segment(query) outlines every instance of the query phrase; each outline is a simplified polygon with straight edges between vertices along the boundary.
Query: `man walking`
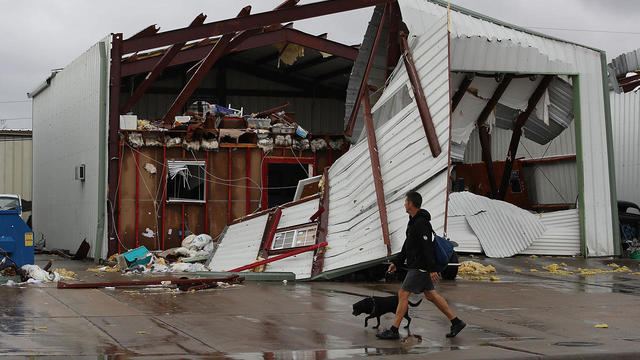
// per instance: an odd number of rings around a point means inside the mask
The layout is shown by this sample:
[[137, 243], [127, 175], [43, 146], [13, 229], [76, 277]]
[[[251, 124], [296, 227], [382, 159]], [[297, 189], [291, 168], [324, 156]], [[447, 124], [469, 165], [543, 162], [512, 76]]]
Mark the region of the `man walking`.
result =
[[451, 310], [446, 300], [434, 290], [434, 282], [438, 282], [440, 278], [436, 264], [434, 246], [432, 242], [432, 228], [430, 223], [431, 217], [428, 211], [421, 209], [422, 199], [421, 195], [413, 190], [406, 194], [405, 203], [405, 208], [410, 217], [406, 232], [406, 239], [400, 253], [389, 267], [388, 272], [393, 274], [406, 260], [408, 271], [401, 288], [398, 293], [399, 300], [395, 320], [392, 327], [376, 335], [380, 339], [399, 339], [398, 328], [404, 316], [408, 310], [408, 301], [410, 293], [424, 293], [426, 299], [433, 303], [451, 322], [451, 327], [447, 337], [455, 337], [467, 324], [458, 318]]

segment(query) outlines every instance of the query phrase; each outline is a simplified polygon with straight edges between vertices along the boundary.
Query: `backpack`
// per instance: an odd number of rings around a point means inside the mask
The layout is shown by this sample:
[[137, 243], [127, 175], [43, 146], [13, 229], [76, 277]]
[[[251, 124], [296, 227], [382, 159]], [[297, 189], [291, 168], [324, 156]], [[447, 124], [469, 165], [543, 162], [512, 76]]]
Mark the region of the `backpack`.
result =
[[452, 255], [454, 250], [454, 244], [446, 239], [437, 235], [432, 229], [433, 235], [433, 244], [436, 260], [436, 264], [439, 268], [439, 272], [443, 271], [447, 266]]

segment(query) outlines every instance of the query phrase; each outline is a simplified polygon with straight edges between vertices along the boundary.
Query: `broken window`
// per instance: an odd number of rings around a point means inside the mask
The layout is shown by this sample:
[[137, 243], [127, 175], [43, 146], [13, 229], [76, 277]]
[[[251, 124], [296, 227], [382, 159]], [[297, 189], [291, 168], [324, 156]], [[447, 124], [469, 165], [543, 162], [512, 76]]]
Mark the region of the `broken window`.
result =
[[275, 235], [272, 245], [271, 250], [278, 250], [301, 247], [310, 246], [316, 244], [316, 234], [317, 226], [315, 223], [314, 225], [295, 229], [278, 232]]
[[167, 202], [205, 202], [206, 168], [206, 163], [203, 161], [168, 161], [167, 188]]

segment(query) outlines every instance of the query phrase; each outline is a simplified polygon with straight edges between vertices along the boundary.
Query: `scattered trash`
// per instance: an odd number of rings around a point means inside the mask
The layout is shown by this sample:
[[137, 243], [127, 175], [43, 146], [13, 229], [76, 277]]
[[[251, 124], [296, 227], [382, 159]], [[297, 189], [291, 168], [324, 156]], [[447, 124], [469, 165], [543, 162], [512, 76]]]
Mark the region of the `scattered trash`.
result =
[[536, 269], [530, 269], [530, 272], [538, 272], [538, 270]]
[[150, 263], [152, 259], [152, 255], [146, 247], [142, 246], [137, 248], [129, 251], [117, 257], [118, 266], [123, 269], [125, 269], [139, 265], [146, 265]]
[[155, 174], [157, 173], [157, 169], [154, 165], [150, 163], [146, 163], [144, 167], [145, 170], [151, 174]]
[[491, 266], [492, 265], [485, 266], [479, 263], [472, 261], [465, 261], [461, 263], [461, 264], [458, 270], [458, 274], [484, 274], [495, 273], [496, 271], [495, 267]]
[[539, 256], [533, 255], [532, 255], [528, 257], [532, 258], [530, 259], [534, 259], [538, 257]]
[[624, 273], [632, 273], [632, 270], [630, 269], [626, 266], [620, 266], [618, 267], [610, 270], [596, 269], [592, 269], [578, 268], [577, 271], [579, 275], [586, 276], [592, 276], [598, 274]]
[[23, 270], [28, 274], [29, 278], [35, 280], [39, 280], [43, 282], [58, 282], [61, 278], [59, 274], [55, 272], [48, 272], [44, 270], [37, 265], [31, 265], [27, 264], [22, 266], [22, 270]]
[[142, 233], [142, 236], [149, 238], [153, 238], [155, 236], [155, 232], [149, 228], [147, 228], [146, 227], [145, 232]]
[[621, 266], [615, 263], [611, 263], [606, 265], [609, 267], [615, 268], [619, 268]]
[[107, 286], [109, 287], [105, 287], [106, 290], [115, 290], [115, 287], [111, 287]]
[[37, 279], [38, 280], [34, 279], [31, 278], [26, 281], [27, 284], [42, 284], [43, 282], [43, 280]]
[[517, 273], [521, 273], [521, 270], [517, 268], [514, 268], [513, 271]]
[[97, 272], [95, 273], [104, 272], [117, 272], [121, 271], [120, 267], [117, 265], [116, 265], [112, 267], [107, 266], [92, 268], [88, 268], [87, 271], [92, 272]]
[[498, 277], [494, 276], [490, 276], [490, 281], [499, 281], [502, 280]]
[[147, 332], [145, 331], [137, 331], [136, 334], [140, 335], [147, 334]]
[[286, 286], [288, 282], [286, 281], [288, 280], [283, 280], [282, 282], [284, 283], [282, 284]]
[[604, 323], [602, 324], [597, 324], [593, 326], [596, 328], [608, 328], [608, 324]]
[[559, 265], [557, 264], [553, 264], [543, 267], [543, 269], [548, 271], [549, 273], [563, 275], [570, 275], [574, 274], [574, 272], [565, 270], [566, 269], [559, 269]]
[[42, 326], [37, 328], [40, 330], [48, 330], [48, 327], [46, 326]]
[[15, 286], [17, 283], [16, 282], [12, 280], [8, 280], [5, 284], [7, 286]]

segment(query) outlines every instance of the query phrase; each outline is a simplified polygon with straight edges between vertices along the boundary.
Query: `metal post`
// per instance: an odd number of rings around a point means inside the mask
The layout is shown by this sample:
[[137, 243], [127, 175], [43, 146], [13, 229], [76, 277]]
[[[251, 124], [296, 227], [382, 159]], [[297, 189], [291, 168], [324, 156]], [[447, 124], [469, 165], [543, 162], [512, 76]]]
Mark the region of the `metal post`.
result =
[[479, 116], [476, 122], [478, 129], [480, 141], [482, 149], [483, 157], [491, 189], [491, 197], [493, 198], [497, 191], [496, 181], [494, 173], [492, 158], [491, 154], [490, 137], [486, 124], [486, 120], [497, 104], [500, 98], [510, 83], [514, 76], [513, 74], [506, 74], [501, 82], [494, 92], [491, 98], [485, 106]]
[[406, 34], [401, 33], [401, 44], [404, 51], [404, 55], [403, 58], [407, 72], [414, 94], [415, 101], [419, 111], [426, 137], [433, 157], [437, 157], [442, 152], [437, 135], [429, 109], [420, 79], [407, 41]]
[[369, 152], [377, 201], [384, 242], [387, 248], [387, 255], [391, 255], [391, 248], [387, 218], [386, 203], [384, 193], [383, 183], [378, 154], [378, 150], [373, 121], [368, 90], [362, 100], [363, 102], [363, 111], [368, 144], [369, 146]]
[[522, 133], [522, 129], [532, 112], [534, 111], [537, 104], [544, 94], [554, 77], [553, 75], [546, 75], [541, 81], [529, 99], [527, 108], [524, 112], [520, 113], [513, 127], [513, 131], [503, 173], [502, 179], [497, 194], [497, 199], [504, 200], [509, 182], [518, 147]]

